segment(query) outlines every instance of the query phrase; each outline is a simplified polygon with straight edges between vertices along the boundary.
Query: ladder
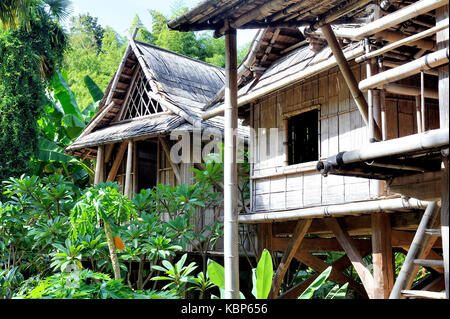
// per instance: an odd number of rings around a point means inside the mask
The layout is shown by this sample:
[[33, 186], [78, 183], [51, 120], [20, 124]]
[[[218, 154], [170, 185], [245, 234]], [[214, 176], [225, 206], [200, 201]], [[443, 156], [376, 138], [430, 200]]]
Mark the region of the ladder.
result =
[[[433, 237], [441, 236], [441, 230], [432, 228], [437, 218], [439, 210], [439, 207], [436, 202], [430, 202], [425, 211], [404, 261], [389, 298], [390, 299], [410, 298], [445, 299], [449, 299], [445, 292], [434, 292], [423, 290], [408, 290], [416, 274], [417, 266], [432, 267], [444, 267], [444, 260], [435, 260], [419, 259], [423, 253], [425, 248]], [[444, 250], [444, 255], [449, 253]]]

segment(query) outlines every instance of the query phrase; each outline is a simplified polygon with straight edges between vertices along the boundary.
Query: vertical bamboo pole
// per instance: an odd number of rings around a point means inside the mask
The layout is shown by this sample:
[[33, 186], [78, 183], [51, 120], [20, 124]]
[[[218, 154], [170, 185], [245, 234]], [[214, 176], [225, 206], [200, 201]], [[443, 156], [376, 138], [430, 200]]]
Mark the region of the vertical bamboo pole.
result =
[[132, 174], [133, 152], [133, 148], [134, 142], [131, 140], [129, 140], [128, 143], [127, 155], [126, 170], [125, 182], [124, 195], [131, 199], [132, 194], [131, 192], [132, 178]]
[[[373, 104], [374, 100], [373, 91], [374, 90], [370, 89], [367, 92], [368, 117], [368, 132], [369, 142], [371, 143], [375, 141], [375, 128], [374, 109]], [[368, 78], [372, 76], [372, 68], [371, 64], [372, 60], [368, 59], [366, 63], [366, 77]], [[367, 55], [370, 51], [370, 42], [369, 38], [365, 38], [364, 40], [365, 52]]]
[[421, 103], [421, 96], [417, 96], [415, 97], [416, 107], [416, 115], [417, 129], [417, 133], [421, 133], [423, 132], [422, 125], [422, 120]]
[[101, 145], [99, 147], [98, 145], [97, 155], [96, 166], [94, 182], [94, 185], [97, 185], [99, 183], [104, 181], [104, 147], [105, 146]]
[[283, 141], [284, 147], [285, 157], [284, 161], [284, 165], [287, 166], [289, 165], [289, 131], [288, 124], [289, 126], [289, 121], [286, 117], [284, 120], [283, 118], [284, 132], [284, 143]]
[[421, 128], [422, 132], [425, 132], [426, 130], [426, 125], [425, 121], [426, 117], [425, 103], [424, 86], [424, 73], [423, 69], [420, 73], [421, 81], [421, 93], [420, 97], [421, 115]]
[[235, 299], [239, 298], [239, 266], [237, 204], [237, 166], [236, 151], [237, 143], [235, 133], [237, 126], [237, 61], [236, 38], [236, 30], [229, 28], [225, 34], [226, 58], [226, 78], [224, 120], [225, 120], [224, 145], [224, 251], [225, 285], [225, 299]]

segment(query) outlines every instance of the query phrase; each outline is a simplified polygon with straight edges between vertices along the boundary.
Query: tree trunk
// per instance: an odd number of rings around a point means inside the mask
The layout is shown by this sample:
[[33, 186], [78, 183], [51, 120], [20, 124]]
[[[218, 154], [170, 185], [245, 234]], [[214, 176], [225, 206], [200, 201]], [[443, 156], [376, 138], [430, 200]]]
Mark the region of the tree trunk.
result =
[[104, 227], [108, 245], [110, 256], [111, 261], [115, 279], [121, 279], [119, 262], [118, 259], [116, 252], [116, 247], [113, 239], [112, 232], [109, 225], [105, 220], [104, 223]]

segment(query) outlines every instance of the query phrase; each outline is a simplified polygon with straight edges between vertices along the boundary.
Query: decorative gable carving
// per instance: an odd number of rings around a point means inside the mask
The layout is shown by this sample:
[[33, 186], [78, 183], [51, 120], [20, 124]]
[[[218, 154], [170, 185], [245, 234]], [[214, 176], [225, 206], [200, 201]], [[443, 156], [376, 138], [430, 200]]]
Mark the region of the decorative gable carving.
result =
[[151, 87], [149, 82], [141, 68], [138, 68], [136, 77], [133, 80], [131, 85], [124, 105], [125, 109], [122, 116], [120, 120], [125, 120], [142, 117], [150, 115], [157, 113], [164, 112], [164, 110], [160, 104], [155, 100], [151, 98]]

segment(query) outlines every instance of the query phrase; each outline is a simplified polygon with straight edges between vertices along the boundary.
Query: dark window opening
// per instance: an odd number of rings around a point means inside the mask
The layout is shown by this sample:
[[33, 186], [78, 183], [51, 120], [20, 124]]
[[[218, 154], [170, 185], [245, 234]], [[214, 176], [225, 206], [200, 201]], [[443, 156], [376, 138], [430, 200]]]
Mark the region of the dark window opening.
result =
[[152, 188], [156, 186], [157, 176], [157, 143], [152, 142], [148, 141], [138, 141], [137, 144], [137, 192], [143, 189]]
[[289, 159], [289, 165], [308, 162], [318, 160], [318, 110], [312, 110], [314, 111], [309, 111], [296, 116], [291, 117], [288, 121], [289, 143], [288, 153]]

